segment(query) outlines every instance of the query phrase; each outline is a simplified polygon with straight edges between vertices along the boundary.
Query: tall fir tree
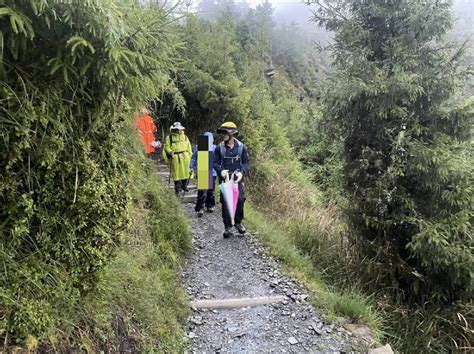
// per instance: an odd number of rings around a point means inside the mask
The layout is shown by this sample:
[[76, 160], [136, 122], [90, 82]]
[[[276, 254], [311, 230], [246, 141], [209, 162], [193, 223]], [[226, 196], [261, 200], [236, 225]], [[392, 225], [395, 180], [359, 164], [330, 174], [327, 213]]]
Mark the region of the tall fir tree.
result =
[[350, 219], [354, 230], [354, 241], [360, 253], [366, 282], [376, 282], [378, 286], [402, 289], [405, 298], [415, 301], [439, 301], [448, 302], [472, 296], [474, 262], [472, 232], [472, 214], [473, 164], [466, 143], [470, 138], [470, 121], [473, 109], [456, 101], [456, 94], [466, 73], [460, 66], [462, 49], [453, 50], [441, 40], [452, 25], [451, 1], [381, 0], [327, 0], [318, 2], [315, 21], [335, 33], [334, 50], [335, 73], [329, 81], [325, 103], [326, 122], [344, 141], [345, 169], [345, 187], [351, 199]]

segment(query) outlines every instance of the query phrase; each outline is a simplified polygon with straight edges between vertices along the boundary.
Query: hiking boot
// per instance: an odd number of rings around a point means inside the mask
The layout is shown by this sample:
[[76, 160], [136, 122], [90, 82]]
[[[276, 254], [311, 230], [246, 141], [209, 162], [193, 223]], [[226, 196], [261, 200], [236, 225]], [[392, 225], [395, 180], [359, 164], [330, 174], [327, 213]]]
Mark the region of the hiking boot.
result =
[[233, 235], [232, 230], [231, 226], [230, 228], [229, 226], [227, 229], [226, 227], [224, 234], [223, 232], [223, 237], [226, 238], [227, 238]]
[[240, 235], [241, 235], [245, 234], [246, 230], [244, 226], [240, 223], [236, 223], [235, 226], [235, 227], [238, 231]]
[[201, 209], [202, 210], [197, 211], [197, 215], [198, 217], [202, 217], [204, 213], [205, 212]]
[[215, 209], [215, 207], [207, 207], [207, 212], [209, 213], [213, 213]]

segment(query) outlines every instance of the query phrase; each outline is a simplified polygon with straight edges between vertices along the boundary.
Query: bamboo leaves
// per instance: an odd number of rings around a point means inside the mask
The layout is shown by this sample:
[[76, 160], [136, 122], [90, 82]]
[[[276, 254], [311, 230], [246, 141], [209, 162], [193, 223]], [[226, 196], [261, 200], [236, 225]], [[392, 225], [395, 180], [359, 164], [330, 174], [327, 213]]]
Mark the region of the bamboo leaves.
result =
[[87, 41], [87, 40], [80, 36], [72, 36], [67, 42], [67, 46], [71, 48], [71, 53], [73, 56], [76, 55], [76, 51], [79, 47], [79, 49], [83, 54], [83, 49], [84, 47], [89, 49], [92, 54], [94, 54], [95, 50], [91, 43]]
[[30, 19], [24, 15], [16, 11], [11, 7], [0, 7], [0, 21], [5, 19], [7, 17], [9, 18], [9, 22], [13, 33], [16, 34], [22, 34], [29, 38], [33, 38], [34, 34], [32, 24]]

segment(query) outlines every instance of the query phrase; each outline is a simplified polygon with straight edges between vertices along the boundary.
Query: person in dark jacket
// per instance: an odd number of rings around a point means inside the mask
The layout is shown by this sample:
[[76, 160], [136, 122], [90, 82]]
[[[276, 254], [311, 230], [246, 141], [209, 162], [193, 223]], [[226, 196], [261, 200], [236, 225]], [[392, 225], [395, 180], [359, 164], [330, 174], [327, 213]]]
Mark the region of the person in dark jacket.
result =
[[[213, 168], [212, 175], [213, 180], [212, 183], [212, 189], [206, 190], [199, 190], [195, 207], [195, 211], [197, 212], [197, 216], [200, 217], [204, 214], [203, 208], [206, 206], [206, 211], [210, 213], [214, 212], [215, 205], [214, 188], [215, 184], [215, 180], [217, 176], [216, 172]], [[190, 169], [193, 170], [195, 175], [197, 176], [197, 171], [198, 167], [197, 165], [198, 145], [194, 145], [193, 152], [190, 163]], [[213, 154], [215, 150], [216, 146], [214, 143], [214, 138], [212, 132], [205, 132], [204, 135], [208, 137], [209, 145], [209, 152]]]
[[[223, 135], [223, 140], [216, 148], [214, 154], [214, 160], [213, 167], [219, 177], [219, 183], [222, 183], [227, 178], [233, 176], [239, 187], [239, 198], [234, 219], [235, 221], [235, 227], [240, 235], [244, 235], [246, 231], [242, 223], [244, 216], [245, 193], [244, 189], [243, 176], [249, 172], [249, 157], [247, 147], [241, 142], [234, 137], [238, 133], [237, 126], [232, 122], [224, 122], [217, 131], [217, 132]], [[226, 238], [232, 235], [232, 222], [228, 211], [224, 204], [223, 196], [221, 192], [220, 199], [222, 206], [222, 214], [225, 231], [223, 235]]]

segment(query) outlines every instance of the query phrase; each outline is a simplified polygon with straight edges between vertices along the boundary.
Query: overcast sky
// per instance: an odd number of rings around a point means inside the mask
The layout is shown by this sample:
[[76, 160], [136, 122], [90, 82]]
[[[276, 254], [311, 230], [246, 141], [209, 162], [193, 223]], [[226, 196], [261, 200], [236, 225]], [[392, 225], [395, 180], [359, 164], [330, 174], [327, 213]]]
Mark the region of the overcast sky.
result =
[[[288, 23], [293, 21], [302, 24], [307, 23], [309, 18], [311, 15], [311, 9], [314, 9], [314, 5], [309, 6], [305, 4], [300, 0], [269, 0], [273, 5], [275, 9], [275, 19], [279, 22], [286, 22]], [[465, 19], [472, 19], [470, 28], [473, 29], [474, 19], [474, 0], [455, 0], [455, 5], [454, 7], [457, 17], [461, 16]], [[247, 0], [252, 7], [264, 2], [266, 0]], [[234, 1], [239, 2], [239, 0]]]
[[[293, 21], [302, 24], [308, 22], [311, 15], [311, 8], [314, 8], [314, 6], [309, 6], [304, 3], [300, 0], [268, 0], [272, 4], [275, 9], [275, 19], [279, 22], [286, 22], [288, 23]], [[252, 7], [264, 2], [264, 0], [248, 0]]]

